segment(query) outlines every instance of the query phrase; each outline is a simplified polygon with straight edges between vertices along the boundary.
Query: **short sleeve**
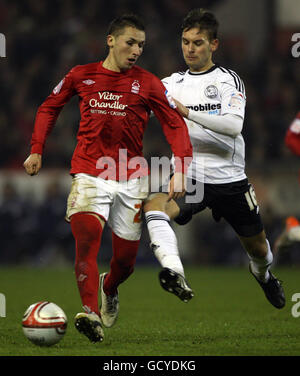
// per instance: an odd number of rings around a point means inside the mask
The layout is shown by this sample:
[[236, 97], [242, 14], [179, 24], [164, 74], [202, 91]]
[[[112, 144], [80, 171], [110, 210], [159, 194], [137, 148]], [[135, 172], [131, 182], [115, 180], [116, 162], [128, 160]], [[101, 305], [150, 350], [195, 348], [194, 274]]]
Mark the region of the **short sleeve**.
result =
[[237, 75], [221, 83], [221, 114], [223, 115], [228, 114], [232, 114], [240, 116], [242, 118], [244, 118], [245, 112], [246, 100], [246, 96], [243, 82], [240, 79]]

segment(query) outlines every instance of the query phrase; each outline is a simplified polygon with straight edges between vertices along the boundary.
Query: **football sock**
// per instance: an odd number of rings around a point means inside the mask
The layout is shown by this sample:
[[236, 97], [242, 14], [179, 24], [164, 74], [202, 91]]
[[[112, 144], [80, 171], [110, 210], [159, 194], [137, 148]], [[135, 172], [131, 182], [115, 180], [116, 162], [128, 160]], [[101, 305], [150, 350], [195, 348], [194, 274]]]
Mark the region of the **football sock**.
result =
[[133, 272], [137, 254], [140, 240], [134, 241], [121, 238], [112, 231], [112, 240], [113, 254], [110, 265], [110, 271], [105, 277], [103, 289], [106, 295], [116, 295], [118, 286], [128, 278]]
[[269, 269], [272, 263], [273, 259], [273, 255], [268, 241], [266, 238], [266, 240], [268, 251], [265, 257], [262, 258], [254, 257], [248, 254], [249, 260], [250, 258], [251, 269], [253, 273], [257, 278], [263, 282], [267, 282], [269, 278]]
[[145, 213], [146, 221], [149, 233], [151, 243], [150, 245], [153, 251], [155, 256], [161, 265], [162, 267], [166, 267], [173, 270], [178, 273], [184, 276], [184, 270], [179, 254], [177, 240], [176, 236], [170, 224], [170, 220], [169, 216], [165, 213], [160, 211], [149, 211]]
[[102, 232], [102, 227], [100, 221], [95, 216], [84, 213], [77, 213], [71, 216], [71, 227], [73, 235], [75, 239], [76, 246], [75, 269], [75, 273], [78, 287], [82, 303], [85, 310], [94, 312], [99, 314], [98, 299], [99, 275], [97, 261], [97, 257], [100, 247]]

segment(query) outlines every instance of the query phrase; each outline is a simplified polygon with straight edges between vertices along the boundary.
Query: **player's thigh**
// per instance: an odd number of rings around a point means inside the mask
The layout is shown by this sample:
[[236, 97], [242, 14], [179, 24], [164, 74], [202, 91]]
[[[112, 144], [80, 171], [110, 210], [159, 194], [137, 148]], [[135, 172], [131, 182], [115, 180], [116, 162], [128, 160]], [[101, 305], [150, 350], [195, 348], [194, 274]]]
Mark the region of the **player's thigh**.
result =
[[71, 191], [68, 197], [66, 219], [69, 220], [72, 215], [81, 212], [93, 214], [101, 218], [103, 221], [107, 221], [109, 216], [110, 208], [113, 202], [113, 193], [115, 189], [115, 182], [98, 178], [85, 174], [76, 174], [72, 181]]
[[147, 176], [139, 179], [130, 179], [127, 184], [121, 183], [117, 194], [114, 199], [114, 203], [111, 207], [108, 223], [115, 234], [124, 239], [131, 240], [140, 240], [142, 229], [142, 207], [144, 202], [148, 195], [148, 185]]
[[104, 228], [105, 224], [105, 220], [97, 214], [91, 213], [87, 213], [87, 215], [89, 215], [93, 216], [98, 219], [101, 225], [102, 229]]
[[209, 191], [204, 194], [205, 189], [205, 185], [192, 179], [188, 178], [186, 182], [187, 188], [185, 196], [178, 199], [168, 201], [168, 194], [162, 192], [167, 192], [168, 185], [165, 184], [160, 187], [160, 192], [151, 194], [144, 205], [144, 211], [156, 210], [163, 211], [172, 219], [174, 219], [177, 224], [183, 225], [188, 223], [194, 215], [204, 210], [212, 198]]
[[175, 217], [175, 222], [180, 225], [185, 225], [191, 220], [193, 216], [199, 213], [204, 210], [207, 206], [211, 207], [210, 206], [214, 199], [214, 196], [211, 191], [209, 185], [200, 182], [193, 179], [188, 178], [186, 184], [187, 182], [187, 188], [185, 196], [181, 198], [175, 200], [177, 205], [179, 209], [179, 214]]

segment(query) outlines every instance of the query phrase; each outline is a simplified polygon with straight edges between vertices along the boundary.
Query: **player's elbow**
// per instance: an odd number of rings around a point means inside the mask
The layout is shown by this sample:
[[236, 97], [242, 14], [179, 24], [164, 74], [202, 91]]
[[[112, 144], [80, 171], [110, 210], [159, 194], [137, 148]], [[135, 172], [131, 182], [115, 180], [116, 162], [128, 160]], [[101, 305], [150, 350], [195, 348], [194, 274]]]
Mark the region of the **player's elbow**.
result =
[[243, 126], [243, 120], [241, 117], [234, 115], [227, 115], [228, 120], [230, 121], [230, 125], [228, 128], [228, 135], [234, 138], [241, 134], [241, 133]]
[[229, 133], [230, 133], [229, 135], [234, 138], [241, 134], [242, 128], [242, 126], [240, 126], [238, 127], [232, 128]]

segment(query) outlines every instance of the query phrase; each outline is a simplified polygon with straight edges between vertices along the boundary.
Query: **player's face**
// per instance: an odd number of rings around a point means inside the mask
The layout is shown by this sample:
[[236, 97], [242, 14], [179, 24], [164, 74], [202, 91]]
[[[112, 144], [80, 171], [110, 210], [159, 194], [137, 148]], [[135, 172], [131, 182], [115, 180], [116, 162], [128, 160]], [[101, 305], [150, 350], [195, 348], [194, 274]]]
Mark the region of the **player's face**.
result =
[[192, 72], [197, 72], [206, 70], [210, 68], [213, 64], [212, 60], [212, 56], [213, 52], [217, 49], [219, 40], [215, 39], [210, 42], [207, 31], [201, 31], [195, 27], [183, 32], [182, 37], [182, 49], [184, 58], [186, 63], [189, 67]]
[[117, 36], [109, 35], [107, 42], [110, 48], [110, 54], [111, 62], [116, 70], [125, 71], [131, 68], [136, 62], [139, 57], [142, 53], [145, 42], [145, 32], [137, 29], [133, 27], [125, 27], [121, 34]]

